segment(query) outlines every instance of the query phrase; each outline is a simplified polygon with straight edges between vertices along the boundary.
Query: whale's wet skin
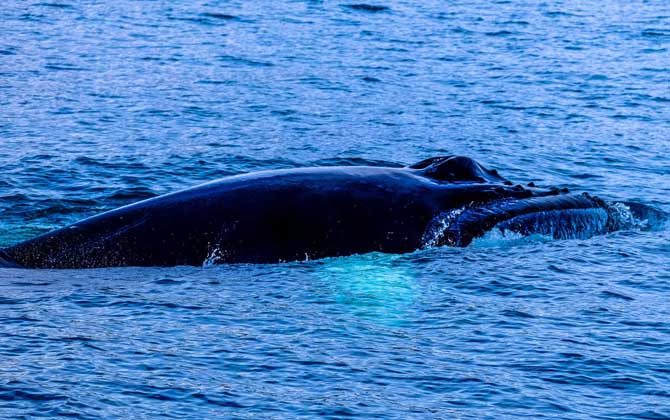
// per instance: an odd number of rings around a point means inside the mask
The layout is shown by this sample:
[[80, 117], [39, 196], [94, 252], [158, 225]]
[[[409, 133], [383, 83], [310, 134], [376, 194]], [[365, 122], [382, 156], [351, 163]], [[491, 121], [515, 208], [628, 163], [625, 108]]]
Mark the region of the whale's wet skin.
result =
[[636, 205], [638, 215], [585, 193], [572, 195], [567, 189], [527, 187], [516, 185], [467, 157], [446, 156], [427, 159], [405, 168], [361, 166], [276, 170], [233, 176], [182, 191], [136, 203], [96, 216], [5, 249], [2, 254], [3, 265], [36, 268], [84, 268], [118, 266], [166, 266], [223, 263], [272, 263], [333, 257], [372, 252], [405, 253], [432, 246], [446, 245], [462, 247], [493, 229], [526, 235], [540, 234], [559, 239], [590, 237], [640, 225], [640, 217], [661, 213], [642, 205]]

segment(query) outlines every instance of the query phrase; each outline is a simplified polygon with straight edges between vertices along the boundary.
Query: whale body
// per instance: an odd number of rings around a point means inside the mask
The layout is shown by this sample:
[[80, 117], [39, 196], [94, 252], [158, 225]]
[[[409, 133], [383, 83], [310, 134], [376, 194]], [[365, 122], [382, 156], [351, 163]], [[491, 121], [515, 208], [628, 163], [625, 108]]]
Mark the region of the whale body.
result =
[[404, 253], [432, 246], [466, 246], [493, 228], [526, 234], [538, 233], [559, 238], [579, 238], [611, 232], [624, 226], [613, 207], [599, 198], [552, 188], [547, 189], [514, 185], [493, 170], [488, 170], [472, 159], [461, 156], [443, 156], [428, 159], [403, 168], [355, 166], [303, 168], [264, 171], [232, 176], [184, 190], [139, 202], [100, 214], [15, 245], [0, 251], [0, 266], [32, 268], [91, 268], [96, 267], [201, 265], [205, 263], [269, 263], [342, 256], [369, 252]]

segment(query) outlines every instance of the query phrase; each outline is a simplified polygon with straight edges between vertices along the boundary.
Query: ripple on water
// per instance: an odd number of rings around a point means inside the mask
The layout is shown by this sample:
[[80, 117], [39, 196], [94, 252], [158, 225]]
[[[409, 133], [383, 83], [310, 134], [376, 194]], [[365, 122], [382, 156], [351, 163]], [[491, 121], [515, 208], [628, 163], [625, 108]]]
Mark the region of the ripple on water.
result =
[[[518, 182], [583, 190], [612, 202], [633, 201], [668, 209], [668, 168], [667, 13], [662, 2], [636, 0], [611, 7], [585, 3], [466, 2], [239, 2], [205, 6], [191, 2], [29, 3], [4, 1], [0, 45], [0, 137], [0, 244], [7, 245], [95, 213], [227, 175], [253, 170], [332, 165], [405, 165], [433, 155], [470, 155]], [[555, 241], [541, 235], [526, 237], [494, 233], [464, 249], [432, 248], [401, 256], [374, 254], [286, 264], [54, 271], [0, 269], [0, 417], [155, 418], [352, 418], [668, 418], [669, 310], [669, 236], [666, 228], [653, 231], [634, 229], [582, 240]]]

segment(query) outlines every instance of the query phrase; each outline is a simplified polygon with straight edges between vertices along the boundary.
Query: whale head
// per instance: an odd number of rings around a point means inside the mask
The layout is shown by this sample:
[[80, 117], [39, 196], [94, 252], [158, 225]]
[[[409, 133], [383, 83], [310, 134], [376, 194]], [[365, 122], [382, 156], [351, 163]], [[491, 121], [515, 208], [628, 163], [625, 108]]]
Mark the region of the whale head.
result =
[[554, 187], [540, 188], [531, 183], [526, 187], [516, 185], [504, 178], [495, 170], [488, 169], [473, 159], [462, 156], [440, 156], [424, 160], [406, 167], [440, 186], [446, 193], [444, 203], [428, 225], [422, 240], [424, 246], [467, 246], [476, 238], [493, 231], [510, 232], [526, 236], [537, 234], [558, 239], [583, 239], [596, 235], [634, 227], [643, 227], [636, 215], [650, 212], [648, 206], [637, 205], [632, 208], [623, 203], [608, 203], [587, 193], [574, 194], [567, 190]]

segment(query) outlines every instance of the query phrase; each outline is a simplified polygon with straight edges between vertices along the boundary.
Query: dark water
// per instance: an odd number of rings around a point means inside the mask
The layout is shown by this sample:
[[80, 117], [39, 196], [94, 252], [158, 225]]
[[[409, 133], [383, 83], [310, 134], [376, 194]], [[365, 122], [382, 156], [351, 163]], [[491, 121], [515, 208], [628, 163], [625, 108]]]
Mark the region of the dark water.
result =
[[[670, 130], [670, 9], [666, 1], [545, 2], [330, 2], [306, 1], [186, 2], [23, 2], [8, 0], [0, 7], [0, 245], [6, 245], [107, 209], [233, 173], [294, 166], [373, 163], [410, 163], [442, 153], [470, 155], [514, 180], [588, 191], [610, 200], [636, 200], [668, 210]], [[670, 418], [670, 233], [632, 230], [585, 240], [548, 241], [488, 237], [465, 249], [432, 249], [401, 256], [376, 254], [281, 265], [63, 271], [0, 270], [0, 417], [149, 418], [446, 418]]]

